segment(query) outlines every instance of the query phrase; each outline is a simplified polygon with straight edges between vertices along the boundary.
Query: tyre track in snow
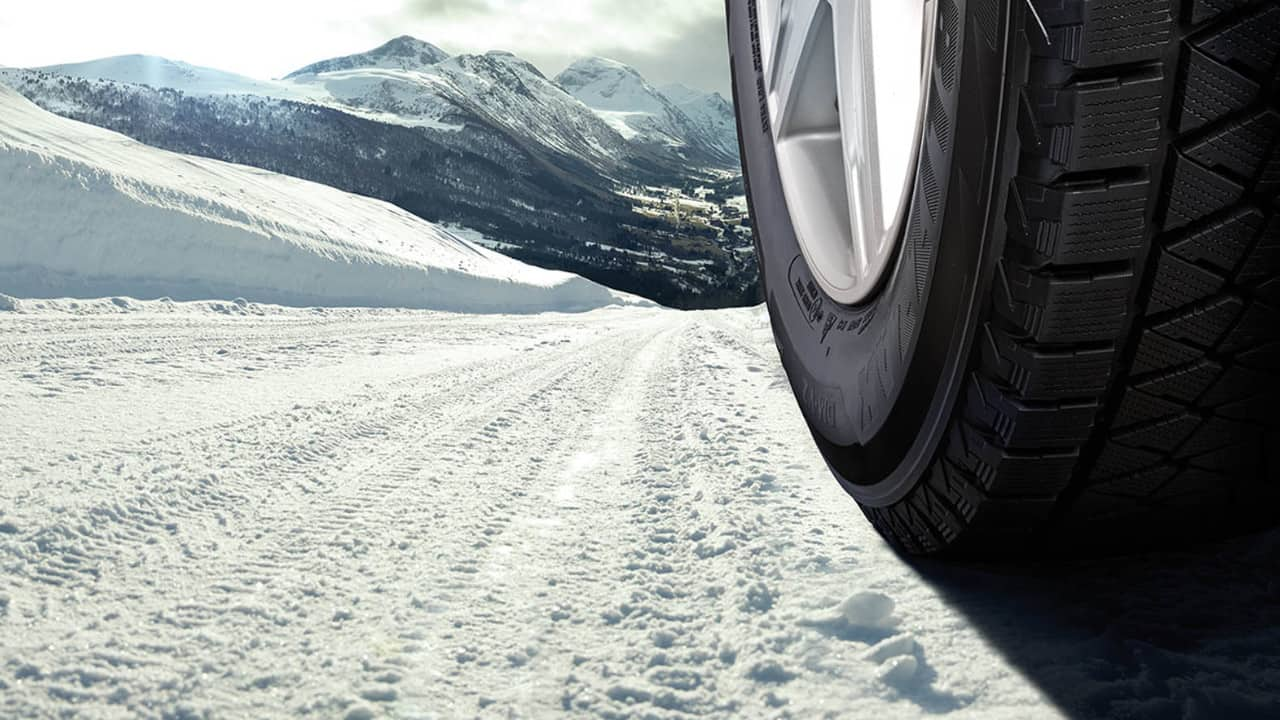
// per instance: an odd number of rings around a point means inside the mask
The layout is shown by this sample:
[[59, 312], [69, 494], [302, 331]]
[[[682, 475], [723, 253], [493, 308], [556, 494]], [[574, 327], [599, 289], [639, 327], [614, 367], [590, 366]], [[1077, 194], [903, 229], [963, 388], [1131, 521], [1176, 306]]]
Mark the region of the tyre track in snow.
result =
[[[454, 394], [463, 386], [506, 382], [526, 365], [544, 361], [531, 357], [519, 365], [508, 367], [488, 359], [455, 365], [392, 381], [382, 388], [352, 397], [239, 418], [233, 421], [172, 432], [151, 434], [124, 445], [72, 452], [50, 464], [54, 469], [32, 469], [42, 489], [49, 489], [44, 475], [67, 475], [79, 489], [99, 486], [137, 488], [135, 492], [84, 508], [74, 530], [66, 521], [34, 532], [28, 540], [46, 561], [34, 569], [47, 581], [57, 584], [75, 570], [99, 576], [101, 562], [125, 545], [145, 541], [156, 529], [172, 529], [191, 516], [250, 502], [254, 483], [264, 476], [276, 477], [275, 488], [308, 488], [307, 474], [316, 463], [340, 461], [336, 451], [383, 438], [392, 426], [406, 422], [412, 413], [405, 403]], [[269, 448], [260, 454], [260, 464], [241, 467], [192, 483], [174, 483], [164, 495], [156, 492], [154, 475], [165, 474], [158, 481], [167, 485], [177, 473], [191, 475], [191, 456], [206, 458], [196, 467], [215, 468], [227, 444], [254, 444], [257, 437], [265, 438], [255, 444]], [[283, 434], [318, 417], [328, 419], [296, 442], [280, 445]], [[87, 553], [78, 539], [84, 538], [99, 554]], [[174, 496], [174, 488], [188, 491]]]
[[[413, 715], [431, 707], [448, 715], [480, 714], [499, 716], [560, 712], [562, 699], [557, 681], [570, 671], [583, 647], [580, 629], [596, 624], [603, 609], [596, 600], [615, 579], [598, 573], [600, 562], [616, 549], [612, 539], [621, 529], [614, 525], [619, 509], [629, 502], [620, 485], [645, 430], [638, 425], [646, 385], [654, 381], [653, 367], [668, 352], [683, 323], [679, 322], [631, 347], [614, 348], [608, 355], [587, 360], [593, 369], [584, 382], [575, 385], [566, 407], [549, 404], [538, 409], [548, 426], [560, 415], [557, 429], [548, 436], [518, 434], [505, 444], [515, 449], [526, 443], [538, 448], [537, 463], [519, 477], [520, 488], [502, 491], [508, 501], [500, 512], [483, 512], [484, 522], [467, 524], [440, 551], [453, 573], [441, 588], [451, 601], [434, 604], [429, 592], [415, 598], [407, 622], [435, 613], [461, 637], [424, 656], [387, 658], [389, 665], [413, 669], [408, 675], [429, 680], [417, 693], [403, 695], [393, 712]], [[413, 632], [410, 640], [425, 640], [432, 636]], [[503, 452], [503, 444], [490, 445], [487, 452]], [[440, 696], [450, 698], [445, 709], [438, 706]], [[503, 468], [493, 468], [500, 480]]]
[[[232, 567], [209, 586], [232, 593], [236, 587], [258, 594], [281, 569], [278, 558], [297, 546], [304, 558], [318, 545], [313, 532], [336, 533], [346, 525], [361, 525], [354, 516], [373, 506], [406, 482], [417, 478], [427, 464], [437, 467], [450, 458], [435, 456], [460, 444], [465, 437], [478, 435], [506, 416], [519, 417], [523, 408], [585, 374], [581, 354], [610, 355], [623, 345], [627, 331], [615, 331], [580, 346], [563, 345], [518, 357], [509, 363], [481, 362], [464, 383], [457, 373], [447, 373], [443, 382], [433, 382], [430, 391], [411, 397], [396, 395], [392, 414], [373, 424], [365, 417], [331, 435], [307, 463], [275, 473], [274, 479], [283, 487], [307, 485], [287, 480], [288, 476], [303, 478], [315, 472], [316, 461], [325, 462], [324, 479], [310, 478], [315, 486], [308, 490], [315, 504], [303, 505], [304, 510], [318, 509], [316, 516], [296, 518], [295, 533], [302, 530], [301, 537], [266, 538], [264, 544], [278, 542], [255, 559]], [[176, 504], [169, 497], [160, 503], [171, 515], [158, 520], [139, 510], [149, 498], [139, 497], [113, 504], [105, 513], [108, 517], [133, 516], [125, 531], [107, 534], [96, 547], [118, 553], [121, 545], [148, 543], [155, 533], [182, 524], [190, 513], [171, 512]], [[202, 615], [221, 615], [228, 611], [253, 616], [272, 624], [283, 622], [277, 613], [243, 604], [233, 604], [216, 611], [197, 603], [186, 603], [174, 614], [154, 614], [153, 621], [186, 630], [201, 626]], [[241, 470], [237, 475], [244, 479], [240, 494], [224, 494], [220, 500], [234, 499], [245, 505], [265, 500], [248, 496], [253, 479], [272, 477], [276, 469], [271, 463]], [[43, 578], [57, 583], [70, 579], [69, 572], [96, 559], [74, 551], [61, 554], [62, 566], [53, 569], [46, 558]], [[333, 445], [384, 445], [382, 454], [347, 467], [331, 453]], [[34, 544], [41, 558], [55, 553], [50, 537], [72, 534], [64, 523], [51, 532], [36, 531]], [[258, 513], [242, 519], [237, 525], [277, 530], [291, 513], [284, 516]], [[217, 553], [195, 556], [186, 551], [169, 564], [188, 561], [207, 564]], [[368, 548], [368, 539], [339, 538], [335, 544], [351, 551], [353, 542]], [[227, 436], [244, 436], [249, 427], [222, 428]], [[521, 400], [509, 397], [511, 387], [533, 391]], [[282, 508], [299, 507], [283, 498], [266, 499]], [[260, 678], [252, 682], [275, 687], [280, 681]], [[81, 671], [109, 678], [101, 667]], [[194, 507], [186, 510], [207, 515], [210, 507]], [[105, 693], [116, 683], [99, 682]], [[464, 496], [454, 502], [469, 502], [475, 499]], [[412, 386], [417, 377], [402, 382]], [[103, 514], [92, 507], [89, 514]]]
[[687, 326], [646, 384], [647, 402], [635, 425], [646, 430], [624, 484], [630, 502], [614, 523], [624, 530], [611, 572], [614, 603], [600, 614], [594, 645], [581, 650], [573, 669], [564, 679], [561, 709], [608, 718], [813, 716], [835, 710], [857, 716], [881, 711], [901, 690], [881, 679], [882, 663], [917, 662], [925, 669], [907, 683], [920, 711], [960, 710], [968, 700], [933, 686], [934, 677], [919, 643], [908, 633], [898, 633], [892, 598], [879, 594], [852, 594], [888, 608], [882, 616], [845, 618], [826, 609], [844, 597], [786, 597], [787, 592], [830, 583], [831, 573], [855, 565], [859, 547], [838, 545], [805, 518], [829, 503], [828, 488], [810, 483], [784, 482], [784, 475], [819, 477], [823, 470], [794, 435], [778, 438], [770, 431], [789, 425], [779, 419], [795, 415], [794, 404], [775, 365], [764, 365], [760, 345], [743, 340], [743, 331], [708, 317]]
[[[403, 497], [418, 488], [401, 484], [398, 495], [387, 495], [382, 502], [397, 509], [390, 527], [408, 530], [407, 543], [428, 548], [422, 555], [400, 554], [389, 578], [427, 574], [434, 582], [401, 598], [386, 598], [377, 614], [396, 617], [395, 627], [412, 628], [386, 638], [384, 656], [362, 663], [363, 689], [355, 686], [353, 696], [392, 705], [397, 714], [432, 712], [456, 713], [474, 709], [478, 689], [511, 685], [512, 674], [528, 664], [530, 644], [517, 641], [526, 596], [508, 597], [507, 585], [536, 583], [546, 567], [559, 567], [552, 556], [559, 545], [537, 531], [545, 509], [543, 487], [556, 481], [556, 471], [590, 434], [595, 418], [582, 410], [608, 400], [629, 376], [633, 358], [654, 342], [654, 331], [629, 331], [615, 342], [579, 348], [572, 367], [496, 413], [482, 427], [437, 440], [436, 446], [444, 451], [431, 464], [441, 481], [434, 497]], [[531, 556], [515, 563], [513, 557], [523, 552]], [[467, 637], [465, 641], [451, 641], [452, 633]], [[342, 697], [334, 697], [334, 704], [345, 705]], [[459, 494], [459, 483], [469, 490]]]
[[[682, 313], [632, 310], [471, 321], [424, 313], [360, 329], [359, 314], [333, 325], [264, 328], [267, 318], [210, 318], [219, 330], [174, 341], [179, 366], [154, 378], [135, 366], [144, 359], [122, 350], [108, 364], [124, 385], [86, 387], [78, 401], [0, 392], [0, 417], [68, 410], [63, 428], [51, 421], [26, 426], [27, 445], [0, 446], [0, 675], [0, 717], [534, 717], [665, 718], [850, 715], [900, 717], [968, 710], [973, 692], [999, 692], [1024, 706], [1005, 716], [1026, 717], [1039, 700], [1010, 674], [969, 673], [970, 651], [941, 653], [968, 630], [892, 556], [830, 479], [810, 444], [759, 313]], [[270, 369], [253, 378], [229, 363], [200, 367], [226, 322], [254, 337]], [[146, 322], [91, 319], [105, 348], [148, 343]], [[104, 428], [78, 407], [99, 402], [125, 410], [129, 396], [140, 400], [132, 415]], [[0, 389], [25, 387], [10, 376]]]

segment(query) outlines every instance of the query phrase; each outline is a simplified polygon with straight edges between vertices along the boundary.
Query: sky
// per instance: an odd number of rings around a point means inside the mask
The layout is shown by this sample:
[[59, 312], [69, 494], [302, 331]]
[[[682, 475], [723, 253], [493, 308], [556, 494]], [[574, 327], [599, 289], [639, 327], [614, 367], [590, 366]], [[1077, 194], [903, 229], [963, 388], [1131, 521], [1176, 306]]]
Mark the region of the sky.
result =
[[722, 0], [222, 0], [218, 2], [176, 2], [172, 0], [48, 0], [44, 2], [10, 3], [0, 15], [0, 65], [26, 67], [81, 61], [122, 54], [151, 54], [264, 79], [278, 77], [318, 60], [370, 49], [398, 35], [412, 35], [454, 53], [508, 50], [527, 58], [551, 77], [580, 56], [601, 55], [632, 64], [655, 85], [677, 82], [705, 90], [715, 90], [728, 97], [729, 83]]

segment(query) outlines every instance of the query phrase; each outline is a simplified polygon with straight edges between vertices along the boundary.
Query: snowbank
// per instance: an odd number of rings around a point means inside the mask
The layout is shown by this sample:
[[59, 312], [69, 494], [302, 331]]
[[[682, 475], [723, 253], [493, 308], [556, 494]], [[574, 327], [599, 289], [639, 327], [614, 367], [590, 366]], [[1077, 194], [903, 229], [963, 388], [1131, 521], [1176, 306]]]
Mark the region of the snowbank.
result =
[[467, 312], [581, 311], [608, 305], [642, 302], [574, 275], [531, 267], [476, 245], [383, 202], [352, 195], [325, 186], [246, 167], [156, 150], [120, 135], [48, 114], [6, 87], [0, 86], [0, 251], [0, 292], [24, 297], [169, 297], [176, 300], [235, 299], [287, 305], [399, 307]]

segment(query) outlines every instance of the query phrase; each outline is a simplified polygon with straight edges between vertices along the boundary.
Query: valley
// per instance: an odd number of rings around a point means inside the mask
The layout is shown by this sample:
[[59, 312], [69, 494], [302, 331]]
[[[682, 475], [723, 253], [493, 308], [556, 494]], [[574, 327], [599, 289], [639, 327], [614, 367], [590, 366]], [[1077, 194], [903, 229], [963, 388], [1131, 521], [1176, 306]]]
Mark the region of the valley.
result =
[[[670, 100], [627, 66], [597, 59], [577, 64], [553, 80], [510, 52], [452, 56], [423, 41], [403, 36], [367, 53], [314, 63], [280, 80], [258, 80], [154, 57], [130, 56], [30, 70], [0, 69], [0, 80], [52, 113], [117, 131], [154, 147], [256, 167], [390, 202], [426, 220], [464, 227], [492, 240], [506, 254], [541, 267], [577, 273], [609, 286], [679, 308], [721, 307], [757, 303], [759, 290], [749, 228], [722, 212], [653, 211], [653, 204], [626, 189], [651, 186], [664, 199], [677, 192], [700, 208], [693, 193], [699, 187], [712, 187], [720, 204], [742, 193], [731, 107], [719, 96], [673, 86]], [[635, 107], [621, 127], [614, 114], [621, 107]]]

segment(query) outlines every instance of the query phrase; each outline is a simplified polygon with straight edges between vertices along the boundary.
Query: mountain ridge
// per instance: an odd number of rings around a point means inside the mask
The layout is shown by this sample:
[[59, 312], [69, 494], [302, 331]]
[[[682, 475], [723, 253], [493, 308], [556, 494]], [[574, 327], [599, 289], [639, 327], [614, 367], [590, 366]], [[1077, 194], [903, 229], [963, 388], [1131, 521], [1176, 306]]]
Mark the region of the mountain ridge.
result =
[[714, 106], [712, 95], [681, 86], [681, 99], [688, 109], [648, 82], [640, 72], [630, 65], [606, 57], [592, 56], [576, 60], [555, 77], [555, 81], [568, 92], [589, 107], [629, 139], [654, 146], [675, 148], [691, 161], [730, 165], [737, 164], [736, 126], [731, 141], [723, 123], [711, 122], [708, 118]]
[[369, 51], [322, 60], [305, 66], [286, 75], [285, 80], [303, 75], [361, 68], [393, 68], [405, 70], [419, 69], [433, 65], [449, 58], [450, 54], [432, 44], [409, 35], [400, 35]]

